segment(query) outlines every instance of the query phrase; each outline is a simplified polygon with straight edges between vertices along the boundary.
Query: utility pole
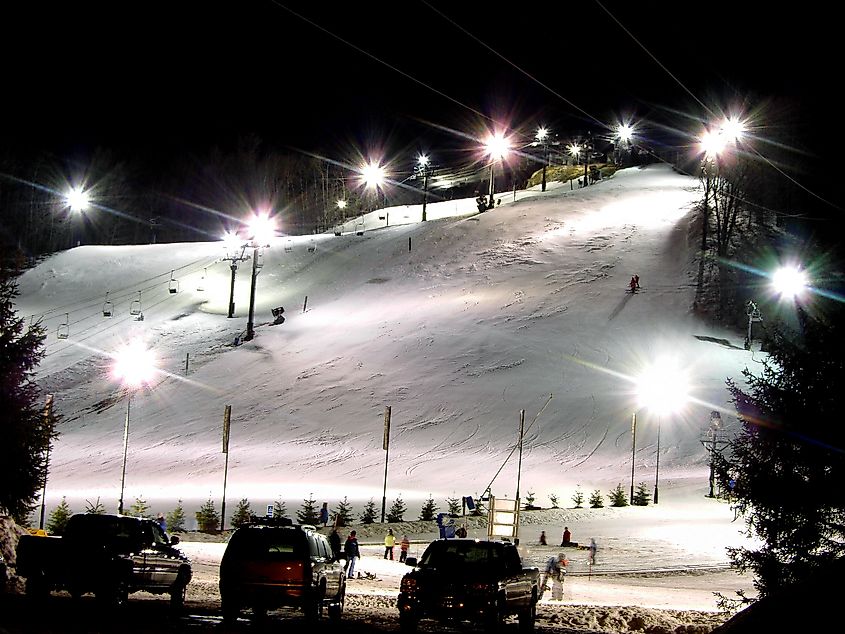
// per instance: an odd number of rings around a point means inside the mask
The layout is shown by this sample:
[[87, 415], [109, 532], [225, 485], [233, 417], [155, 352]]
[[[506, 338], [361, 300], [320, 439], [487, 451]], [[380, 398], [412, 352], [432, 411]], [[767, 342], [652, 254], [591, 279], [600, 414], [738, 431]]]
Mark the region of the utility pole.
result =
[[747, 335], [745, 341], [745, 349], [750, 351], [752, 340], [752, 324], [755, 322], [762, 322], [762, 315], [755, 302], [748, 300], [746, 307], [746, 312], [748, 319]]
[[384, 416], [384, 424], [383, 447], [385, 454], [384, 481], [381, 514], [381, 523], [385, 523], [386, 503], [386, 489], [388, 470], [389, 446], [391, 411], [391, 406], [386, 406]]
[[254, 308], [257, 277], [260, 267], [258, 264], [259, 254], [259, 246], [256, 242], [253, 247], [253, 259], [251, 280], [250, 299], [247, 329], [244, 339], [246, 341], [251, 341], [254, 337]]
[[223, 487], [223, 495], [221, 509], [221, 522], [220, 531], [224, 530], [225, 526], [227, 474], [228, 472], [228, 461], [229, 445], [230, 431], [231, 405], [226, 405], [224, 409], [223, 434], [223, 442], [222, 451], [225, 455]]
[[45, 465], [44, 482], [42, 491], [39, 528], [44, 529], [45, 520], [46, 500], [47, 477], [49, 470], [49, 464], [51, 441], [53, 430], [53, 416], [52, 414], [54, 394], [48, 394], [46, 398], [46, 403], [42, 414], [45, 427], [49, 429], [47, 446], [46, 450]]
[[636, 412], [633, 412], [632, 417], [631, 431], [632, 433], [632, 454], [631, 475], [630, 498], [630, 504], [633, 505], [634, 495], [635, 465], [636, 441], [636, 434], [637, 416]]

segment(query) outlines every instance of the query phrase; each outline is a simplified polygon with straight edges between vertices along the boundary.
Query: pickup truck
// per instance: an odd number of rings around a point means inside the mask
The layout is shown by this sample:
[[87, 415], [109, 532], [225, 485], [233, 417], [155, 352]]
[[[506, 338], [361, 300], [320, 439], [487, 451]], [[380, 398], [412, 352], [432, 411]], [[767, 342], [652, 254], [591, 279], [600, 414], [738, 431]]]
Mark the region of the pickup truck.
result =
[[405, 563], [415, 569], [402, 577], [398, 602], [401, 632], [416, 632], [419, 620], [429, 618], [444, 622], [467, 621], [482, 625], [489, 631], [501, 630], [505, 618], [510, 615], [518, 615], [520, 632], [533, 632], [537, 604], [540, 593], [538, 568], [525, 568], [516, 547], [510, 542], [483, 541], [472, 539], [441, 539], [430, 543], [420, 559], [408, 558]]
[[87, 592], [93, 592], [97, 599], [110, 606], [119, 606], [127, 602], [129, 593], [141, 590], [156, 594], [169, 594], [172, 608], [179, 609], [183, 606], [186, 588], [192, 576], [190, 561], [175, 546], [179, 542], [178, 537], [167, 538], [160, 526], [154, 520], [120, 515], [75, 514], [69, 519], [63, 537], [49, 537], [22, 535], [17, 550], [17, 575], [26, 578], [26, 594], [33, 599], [44, 599], [52, 589], [65, 589], [76, 599]]

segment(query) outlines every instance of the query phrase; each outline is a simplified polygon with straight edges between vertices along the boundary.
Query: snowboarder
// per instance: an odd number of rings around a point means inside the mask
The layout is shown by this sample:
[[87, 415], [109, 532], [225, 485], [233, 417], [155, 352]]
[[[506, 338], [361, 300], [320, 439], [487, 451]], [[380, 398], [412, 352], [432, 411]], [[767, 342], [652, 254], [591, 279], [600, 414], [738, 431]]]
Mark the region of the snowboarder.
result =
[[487, 210], [487, 201], [486, 196], [480, 194], [476, 200], [477, 206], [479, 213], [483, 212]]
[[562, 537], [561, 547], [577, 547], [578, 544], [571, 541], [571, 533], [567, 526], [566, 528], [565, 526]]
[[332, 550], [332, 555], [335, 560], [340, 559], [341, 551], [340, 535], [339, 534], [336, 527], [334, 527], [331, 532], [328, 538], [329, 543]]
[[632, 276], [632, 277], [629, 283], [629, 288], [631, 293], [636, 293], [636, 291], [638, 287], [637, 283], [636, 276]]
[[558, 555], [550, 557], [547, 561], [540, 580], [541, 596], [548, 588], [548, 581], [552, 580], [552, 600], [562, 600], [563, 589], [562, 585], [566, 574], [566, 568], [569, 562], [564, 553], [559, 553]]
[[323, 502], [322, 507], [320, 511], [320, 521], [324, 527], [326, 526], [329, 518], [329, 513], [327, 508], [328, 504], [327, 502]]
[[541, 531], [541, 533], [539, 539], [539, 544], [545, 546], [547, 545], [547, 540], [546, 536], [545, 531]]
[[640, 289], [639, 277], [640, 276], [636, 274], [635, 273], [634, 278], [636, 285], [636, 289]]

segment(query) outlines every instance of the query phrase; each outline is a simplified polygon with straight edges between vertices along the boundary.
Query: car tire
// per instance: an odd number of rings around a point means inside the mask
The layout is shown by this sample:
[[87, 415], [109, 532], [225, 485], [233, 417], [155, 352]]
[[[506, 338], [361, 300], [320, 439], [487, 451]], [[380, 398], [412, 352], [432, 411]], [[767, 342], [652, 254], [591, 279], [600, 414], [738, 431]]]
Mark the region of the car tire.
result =
[[230, 626], [236, 622], [240, 613], [240, 607], [236, 601], [230, 598], [222, 599], [222, 613], [223, 623]]
[[25, 592], [28, 599], [39, 602], [43, 601], [49, 596], [49, 588], [44, 573], [38, 573], [27, 577], [26, 581]]
[[504, 618], [503, 599], [499, 598], [486, 616], [485, 623], [485, 631], [492, 633], [497, 633], [503, 631], [504, 627]]
[[110, 581], [104, 584], [95, 594], [96, 597], [104, 607], [115, 609], [123, 607], [127, 604], [129, 591], [127, 582], [125, 578], [121, 576], [117, 576]]
[[536, 609], [536, 601], [532, 598], [530, 606], [524, 610], [522, 610], [518, 613], [519, 631], [524, 634], [530, 634], [535, 631]]
[[399, 623], [400, 631], [404, 634], [414, 634], [417, 630], [419, 619], [412, 612], [401, 612], [399, 618]]
[[345, 601], [345, 585], [343, 585], [340, 590], [335, 600], [335, 602], [330, 605], [327, 610], [329, 619], [334, 622], [337, 622], [341, 620]]

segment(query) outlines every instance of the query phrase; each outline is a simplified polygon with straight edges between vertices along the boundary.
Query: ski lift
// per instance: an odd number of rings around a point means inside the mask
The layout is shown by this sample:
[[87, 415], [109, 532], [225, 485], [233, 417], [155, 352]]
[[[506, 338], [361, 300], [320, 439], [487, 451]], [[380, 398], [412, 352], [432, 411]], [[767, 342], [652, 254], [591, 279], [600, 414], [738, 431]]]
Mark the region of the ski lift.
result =
[[57, 331], [56, 335], [58, 339], [67, 339], [69, 335], [69, 315], [70, 314], [66, 313], [65, 320], [57, 327]]
[[113, 303], [109, 299], [109, 292], [107, 291], [104, 304], [103, 303], [102, 312], [104, 317], [113, 317]]
[[168, 290], [170, 294], [176, 294], [179, 289], [179, 281], [173, 278], [174, 269], [171, 272], [171, 277], [169, 283]]
[[204, 272], [202, 277], [198, 284], [197, 289], [198, 292], [202, 292], [205, 290], [204, 287], [204, 282], [206, 278], [207, 272], [207, 268], [204, 268]]
[[141, 291], [138, 291], [138, 298], [132, 301], [130, 305], [130, 315], [137, 316], [142, 314], [141, 307]]
[[141, 312], [135, 317], [135, 321], [144, 321], [144, 316], [143, 312]]

